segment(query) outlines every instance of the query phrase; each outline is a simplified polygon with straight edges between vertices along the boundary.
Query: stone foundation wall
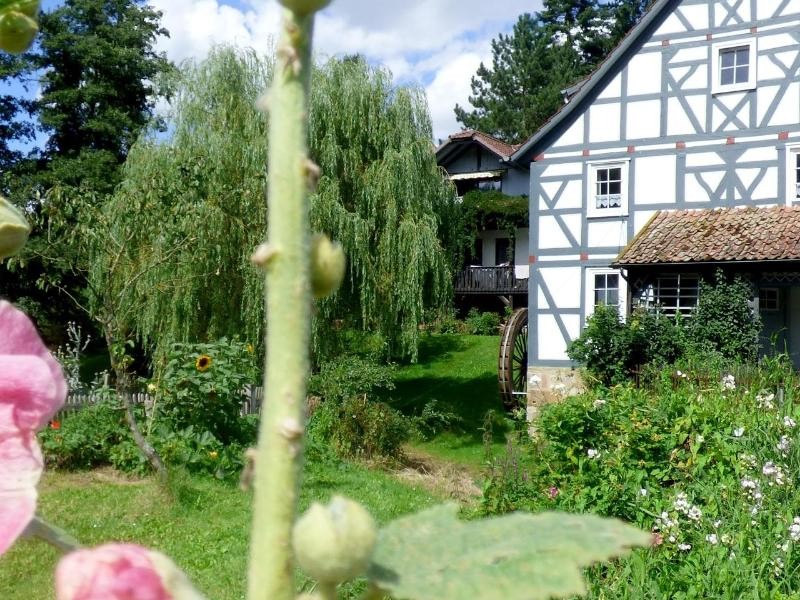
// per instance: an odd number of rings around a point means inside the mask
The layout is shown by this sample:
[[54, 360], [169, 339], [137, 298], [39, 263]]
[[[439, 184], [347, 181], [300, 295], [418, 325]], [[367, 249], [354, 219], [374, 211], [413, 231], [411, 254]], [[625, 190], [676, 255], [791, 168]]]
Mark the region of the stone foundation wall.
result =
[[549, 403], [559, 401], [563, 398], [581, 393], [586, 389], [578, 369], [573, 368], [528, 366], [528, 395], [526, 416], [531, 434], [535, 433], [537, 420], [542, 407]]

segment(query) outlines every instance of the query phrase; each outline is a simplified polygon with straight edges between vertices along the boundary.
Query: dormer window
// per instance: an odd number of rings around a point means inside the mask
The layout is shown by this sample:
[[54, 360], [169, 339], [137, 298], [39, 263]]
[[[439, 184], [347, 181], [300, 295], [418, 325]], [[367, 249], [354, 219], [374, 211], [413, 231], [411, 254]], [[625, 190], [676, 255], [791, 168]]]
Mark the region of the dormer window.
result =
[[756, 89], [756, 70], [757, 64], [755, 40], [739, 40], [715, 44], [712, 48], [712, 67], [714, 75], [712, 93], [720, 93]]
[[627, 214], [627, 199], [626, 188], [628, 184], [627, 179], [628, 161], [617, 162], [597, 163], [590, 165], [591, 171], [588, 194], [589, 203], [586, 214], [590, 217], [613, 216], [619, 216]]

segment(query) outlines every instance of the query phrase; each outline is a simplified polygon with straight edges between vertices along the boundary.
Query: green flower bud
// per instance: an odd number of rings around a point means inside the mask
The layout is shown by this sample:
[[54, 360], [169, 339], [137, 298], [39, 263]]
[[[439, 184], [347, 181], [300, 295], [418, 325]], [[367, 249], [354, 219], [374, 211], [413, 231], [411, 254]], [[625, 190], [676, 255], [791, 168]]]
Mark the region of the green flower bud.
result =
[[39, 29], [36, 19], [39, 8], [39, 0], [19, 2], [9, 7], [4, 11], [0, 12], [0, 49], [10, 53], [18, 54], [27, 50], [33, 41]]
[[299, 15], [307, 15], [321, 10], [330, 4], [331, 0], [278, 0], [281, 4]]
[[24, 245], [30, 232], [30, 228], [21, 211], [0, 195], [0, 260], [16, 254]]
[[360, 504], [340, 496], [334, 496], [327, 507], [315, 502], [296, 523], [293, 530], [293, 545], [296, 558], [302, 569], [320, 583], [335, 585], [363, 574], [366, 570], [375, 545], [377, 534], [375, 523], [371, 516]]
[[312, 240], [311, 249], [311, 283], [313, 295], [317, 298], [327, 297], [338, 289], [344, 277], [346, 263], [344, 252], [340, 244], [331, 242], [328, 237], [323, 234], [316, 234]]

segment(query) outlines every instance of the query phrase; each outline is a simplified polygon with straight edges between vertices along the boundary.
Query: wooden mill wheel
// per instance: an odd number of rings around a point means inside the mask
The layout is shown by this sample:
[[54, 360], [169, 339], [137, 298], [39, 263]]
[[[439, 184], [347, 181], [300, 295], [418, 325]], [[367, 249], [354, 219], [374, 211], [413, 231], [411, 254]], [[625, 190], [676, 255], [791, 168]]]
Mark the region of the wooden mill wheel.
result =
[[528, 308], [523, 308], [515, 311], [508, 320], [505, 326], [501, 340], [498, 364], [498, 382], [500, 395], [506, 409], [510, 410], [525, 405], [525, 398], [527, 394], [528, 332]]

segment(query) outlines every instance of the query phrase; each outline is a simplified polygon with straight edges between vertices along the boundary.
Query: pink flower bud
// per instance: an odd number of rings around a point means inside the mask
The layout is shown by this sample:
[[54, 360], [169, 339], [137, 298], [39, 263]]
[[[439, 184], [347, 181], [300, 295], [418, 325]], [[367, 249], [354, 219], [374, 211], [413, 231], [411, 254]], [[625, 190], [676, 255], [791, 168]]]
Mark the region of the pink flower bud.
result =
[[76, 551], [61, 559], [56, 570], [56, 600], [202, 600], [202, 596], [193, 588], [184, 574], [163, 554], [132, 544], [107, 544], [96, 548]]
[[35, 432], [46, 425], [64, 402], [67, 389], [61, 368], [44, 345], [30, 320], [6, 301], [0, 301], [0, 556], [4, 553], [20, 535], [34, 515], [36, 506], [36, 487], [43, 468], [43, 461], [36, 439]]

